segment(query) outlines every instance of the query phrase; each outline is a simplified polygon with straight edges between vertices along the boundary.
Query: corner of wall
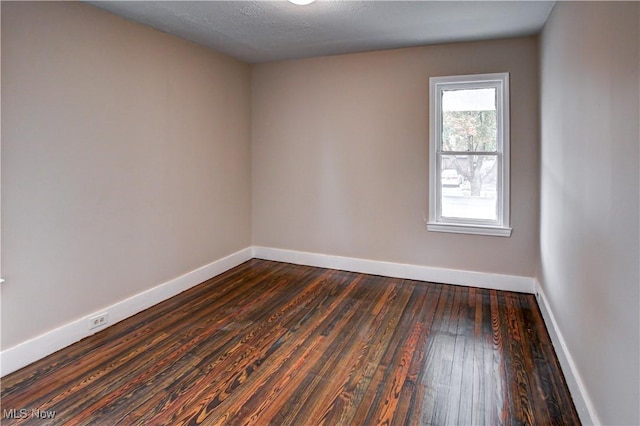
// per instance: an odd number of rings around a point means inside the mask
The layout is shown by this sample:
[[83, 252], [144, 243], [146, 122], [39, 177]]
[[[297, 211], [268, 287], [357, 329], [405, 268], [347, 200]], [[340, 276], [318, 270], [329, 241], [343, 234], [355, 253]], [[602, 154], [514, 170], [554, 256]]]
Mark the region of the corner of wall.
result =
[[543, 288], [540, 277], [536, 276], [534, 279], [535, 287], [534, 293], [544, 321], [552, 342], [573, 401], [581, 421], [585, 425], [597, 425], [601, 424], [595, 408], [590, 398], [583, 381], [563, 336], [559, 328], [552, 310]]

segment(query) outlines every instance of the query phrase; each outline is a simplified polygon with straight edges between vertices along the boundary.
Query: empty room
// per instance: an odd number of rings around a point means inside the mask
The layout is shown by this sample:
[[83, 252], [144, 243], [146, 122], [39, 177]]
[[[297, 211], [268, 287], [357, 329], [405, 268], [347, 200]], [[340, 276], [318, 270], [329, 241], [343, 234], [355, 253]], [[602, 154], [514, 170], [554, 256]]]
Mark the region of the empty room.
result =
[[0, 424], [5, 425], [379, 425], [640, 425], [640, 2], [282, 0], [278, 1], [1, 1]]

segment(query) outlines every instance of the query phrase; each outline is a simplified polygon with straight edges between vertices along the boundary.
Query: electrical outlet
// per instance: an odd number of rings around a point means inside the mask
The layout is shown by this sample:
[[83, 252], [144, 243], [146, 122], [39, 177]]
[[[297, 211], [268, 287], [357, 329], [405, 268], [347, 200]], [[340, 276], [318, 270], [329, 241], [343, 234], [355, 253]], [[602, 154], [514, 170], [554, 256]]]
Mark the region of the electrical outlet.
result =
[[89, 321], [89, 329], [93, 329], [104, 326], [108, 324], [108, 313], [103, 313], [90, 318]]

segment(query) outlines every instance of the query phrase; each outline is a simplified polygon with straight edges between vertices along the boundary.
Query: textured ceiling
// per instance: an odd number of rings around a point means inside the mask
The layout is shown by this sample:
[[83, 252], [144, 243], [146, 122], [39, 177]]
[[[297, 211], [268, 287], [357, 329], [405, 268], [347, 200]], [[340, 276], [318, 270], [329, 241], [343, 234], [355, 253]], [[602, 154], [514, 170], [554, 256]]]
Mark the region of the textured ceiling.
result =
[[548, 1], [355, 1], [320, 0], [306, 6], [298, 6], [285, 1], [91, 1], [87, 2], [129, 19], [195, 42], [247, 62], [252, 63], [433, 44], [451, 42], [501, 38], [535, 34], [542, 28], [554, 4]]

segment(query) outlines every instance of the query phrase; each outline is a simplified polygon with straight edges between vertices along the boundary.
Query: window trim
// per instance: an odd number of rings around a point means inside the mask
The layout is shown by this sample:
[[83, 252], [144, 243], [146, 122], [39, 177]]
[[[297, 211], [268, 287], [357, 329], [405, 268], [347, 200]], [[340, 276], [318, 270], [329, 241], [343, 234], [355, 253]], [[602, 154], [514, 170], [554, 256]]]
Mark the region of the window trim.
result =
[[[429, 95], [430, 114], [429, 121], [429, 219], [427, 223], [428, 231], [472, 234], [509, 237], [512, 231], [510, 224], [510, 133], [509, 72], [453, 76], [431, 77], [429, 81], [430, 88]], [[497, 89], [496, 117], [497, 129], [497, 143], [496, 152], [464, 152], [463, 155], [496, 155], [498, 163], [496, 187], [497, 197], [497, 221], [477, 219], [451, 218], [441, 216], [441, 161], [438, 161], [442, 155], [455, 155], [456, 151], [442, 151], [441, 129], [442, 123], [441, 99], [443, 90], [454, 88], [458, 89], [467, 88], [490, 88]]]

